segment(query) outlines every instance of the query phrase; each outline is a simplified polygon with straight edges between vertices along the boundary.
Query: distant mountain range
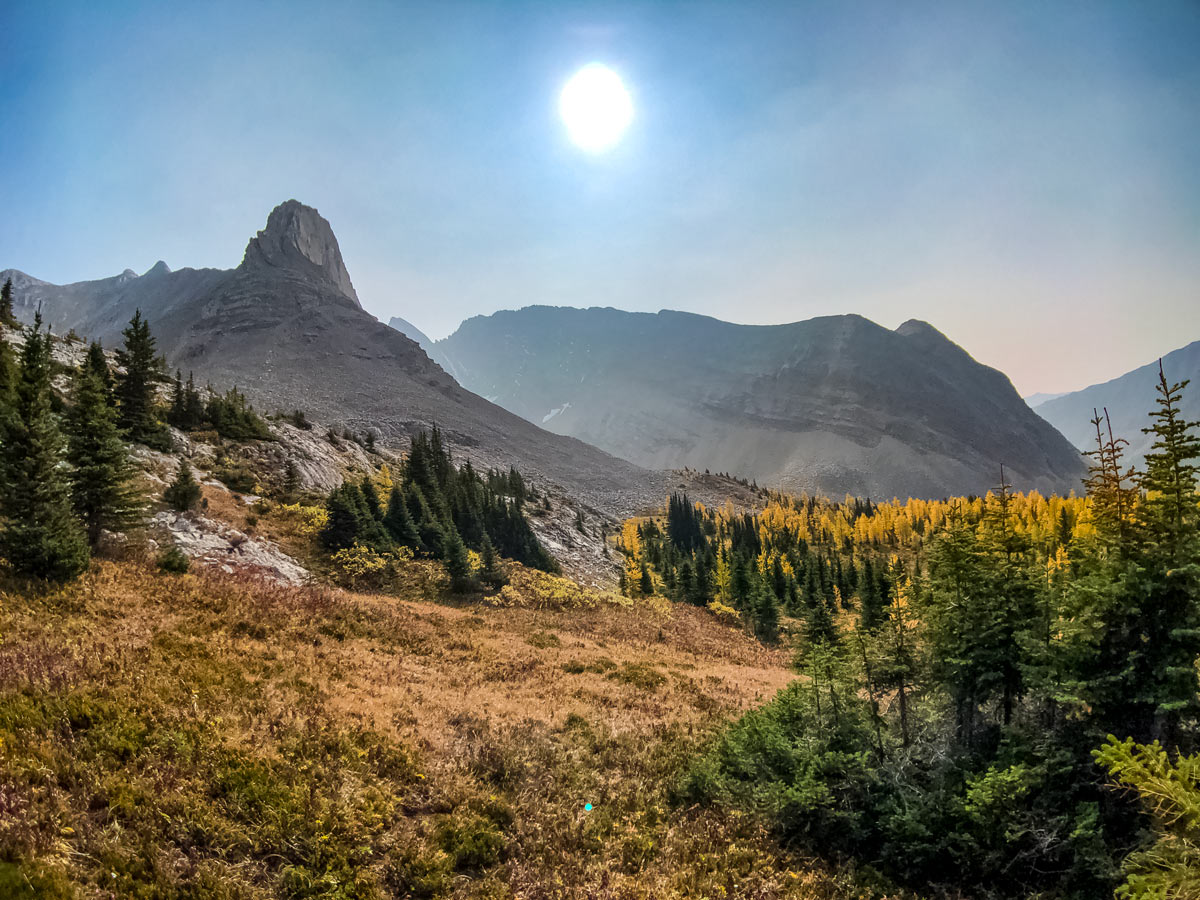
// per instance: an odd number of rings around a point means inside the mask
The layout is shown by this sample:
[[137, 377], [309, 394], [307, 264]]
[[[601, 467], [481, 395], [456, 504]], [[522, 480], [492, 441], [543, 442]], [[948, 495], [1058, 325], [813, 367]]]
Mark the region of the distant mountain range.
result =
[[546, 429], [578, 438], [650, 469], [687, 466], [750, 475], [763, 484], [832, 495], [937, 496], [985, 491], [999, 482], [1002, 463], [1011, 482], [1021, 488], [1065, 492], [1079, 487], [1083, 466], [1078, 449], [1029, 409], [1003, 374], [980, 364], [926, 322], [909, 321], [893, 332], [854, 314], [774, 326], [742, 326], [683, 312], [632, 313], [609, 309], [534, 307], [468, 319], [451, 337], [437, 343], [463, 385]]
[[405, 335], [418, 344], [430, 358], [450, 374], [454, 376], [453, 364], [427, 335], [414, 325], [401, 317], [394, 316], [388, 322], [389, 326]]
[[1078, 487], [1082, 466], [1077, 449], [1023, 403], [1003, 374], [981, 365], [927, 323], [911, 321], [892, 332], [856, 315], [836, 316], [779, 326], [741, 326], [687, 313], [634, 314], [615, 310], [536, 307], [469, 319], [448, 339], [434, 342], [403, 318], [385, 325], [363, 310], [330, 225], [316, 210], [290, 199], [273, 210], [235, 269], [171, 269], [161, 261], [147, 272], [59, 286], [11, 269], [16, 313], [28, 322], [38, 306], [60, 334], [70, 329], [113, 346], [136, 308], [147, 316], [170, 365], [220, 387], [238, 384], [264, 411], [301, 409], [324, 421], [388, 437], [439, 424], [452, 444], [481, 464], [515, 465], [531, 475], [557, 483], [585, 502], [620, 515], [656, 502], [680, 481], [663, 470], [686, 467], [754, 478], [764, 485], [842, 496], [936, 496], [985, 491], [999, 481], [1001, 463], [1016, 487], [1063, 491]]
[[[1127, 460], [1139, 465], [1153, 442], [1153, 437], [1142, 433], [1141, 429], [1150, 425], [1149, 412], [1157, 405], [1155, 387], [1158, 382], [1158, 360], [1109, 381], [1056, 397], [1035, 406], [1035, 411], [1058, 429], [1080, 449], [1092, 449], [1096, 439], [1094, 427], [1090, 424], [1094, 410], [1108, 409], [1115, 434], [1128, 439]], [[1165, 355], [1162, 359], [1165, 375], [1173, 383], [1189, 379], [1193, 382], [1184, 392], [1182, 407], [1185, 417], [1191, 420], [1200, 420], [1200, 340]]]
[[328, 222], [313, 209], [291, 199], [270, 212], [265, 229], [249, 240], [241, 264], [233, 270], [183, 269], [173, 272], [162, 261], [140, 276], [128, 270], [115, 277], [60, 286], [41, 281], [16, 270], [0, 271], [0, 280], [12, 277], [17, 316], [29, 322], [38, 306], [60, 334], [70, 329], [113, 347], [136, 308], [145, 314], [170, 365], [220, 387], [236, 384], [264, 411], [300, 409], [323, 421], [398, 437], [438, 423], [452, 444], [481, 464], [517, 465], [524, 473], [554, 481], [582, 499], [619, 515], [661, 500], [667, 488], [667, 475], [647, 471], [572, 438], [552, 434], [462, 388], [412, 340], [363, 311]]
[[1065, 395], [1064, 393], [1056, 393], [1038, 392], [1023, 398], [1028, 406], [1035, 408], [1041, 404]]

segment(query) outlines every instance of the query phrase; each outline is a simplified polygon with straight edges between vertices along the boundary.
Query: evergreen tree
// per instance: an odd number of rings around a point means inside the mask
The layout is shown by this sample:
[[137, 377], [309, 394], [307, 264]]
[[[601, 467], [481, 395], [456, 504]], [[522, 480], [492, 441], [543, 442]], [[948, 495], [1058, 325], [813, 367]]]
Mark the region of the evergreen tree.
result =
[[1103, 570], [1112, 588], [1105, 593], [1104, 625], [1096, 659], [1096, 668], [1088, 680], [1089, 699], [1103, 729], [1141, 741], [1162, 740], [1173, 744], [1183, 714], [1197, 711], [1197, 674], [1195, 663], [1200, 654], [1200, 535], [1198, 531], [1197, 463], [1200, 458], [1200, 442], [1193, 430], [1198, 424], [1186, 421], [1179, 411], [1184, 383], [1169, 384], [1160, 366], [1157, 409], [1150, 414], [1155, 423], [1146, 431], [1156, 436], [1139, 486], [1145, 491], [1118, 559], [1109, 559]]
[[282, 487], [282, 498], [284, 502], [292, 503], [296, 502], [300, 492], [301, 486], [301, 479], [299, 471], [293, 458], [289, 457], [285, 467], [284, 479]]
[[113, 393], [114, 383], [112, 373], [108, 364], [106, 355], [100, 342], [94, 340], [89, 346], [84, 363], [84, 369], [97, 377], [100, 381], [103, 387], [106, 402], [111, 406], [115, 406], [115, 399]]
[[199, 484], [195, 481], [190, 463], [185, 459], [181, 457], [178, 464], [176, 478], [164, 491], [163, 500], [176, 511], [185, 512], [191, 509], [199, 502], [202, 492]]
[[654, 592], [654, 586], [652, 578], [648, 569], [644, 563], [641, 565], [638, 590], [642, 596], [651, 596]]
[[[244, 395], [234, 386], [223, 395], [213, 394], [204, 406], [202, 415], [194, 421], [193, 428], [206, 421], [223, 437], [233, 440], [269, 440], [273, 438], [266, 424], [249, 403]], [[192, 402], [185, 390], [185, 406], [190, 419]]]
[[150, 332], [149, 325], [138, 310], [123, 333], [125, 346], [117, 352], [117, 361], [125, 369], [116, 375], [114, 392], [117, 399], [119, 416], [118, 423], [130, 441], [163, 451], [170, 450], [169, 434], [157, 417], [155, 393], [157, 385], [164, 380], [161, 360], [156, 353], [156, 343]]
[[359, 490], [361, 491], [367, 510], [374, 519], [378, 520], [382, 520], [383, 516], [383, 511], [378, 493], [374, 483], [369, 476], [364, 476], [359, 486]]
[[526, 498], [526, 488], [522, 477], [515, 467], [510, 467], [508, 478], [509, 493], [518, 505], [522, 504]]
[[167, 415], [167, 422], [174, 427], [182, 429], [187, 429], [184, 387], [180, 370], [176, 370], [172, 393], [172, 400]]
[[335, 551], [352, 546], [357, 538], [360, 530], [360, 512], [356, 488], [347, 483], [332, 490], [326, 502], [327, 521], [320, 535], [322, 543], [329, 549]]
[[446, 530], [444, 557], [445, 565], [451, 581], [451, 590], [457, 593], [464, 593], [473, 590], [475, 586], [471, 573], [471, 569], [466, 547], [463, 542], [457, 530], [452, 526]]
[[133, 474], [126, 447], [117, 428], [115, 409], [109, 405], [105, 386], [99, 374], [86, 364], [75, 375], [73, 403], [67, 417], [67, 459], [71, 467], [72, 498], [75, 511], [84, 524], [90, 546], [96, 547], [102, 529], [118, 530], [136, 523], [142, 505], [132, 482]]
[[480, 553], [480, 580], [486, 585], [493, 589], [497, 589], [507, 583], [508, 579], [501, 568], [497, 555], [490, 539], [485, 534], [483, 538]]
[[184, 388], [184, 401], [183, 414], [189, 428], [198, 428], [203, 424], [205, 417], [205, 405], [199, 391], [195, 386], [193, 373], [189, 372], [189, 377]]
[[1186, 565], [1193, 561], [1200, 509], [1196, 486], [1200, 455], [1200, 422], [1186, 420], [1180, 408], [1184, 388], [1189, 384], [1188, 380], [1170, 384], [1159, 360], [1158, 408], [1150, 413], [1154, 423], [1142, 431], [1155, 437], [1151, 450], [1145, 457], [1146, 470], [1139, 480], [1139, 486], [1146, 495], [1138, 510], [1144, 536], [1177, 565]]
[[16, 378], [16, 368], [11, 348], [7, 341], [0, 339], [0, 428], [11, 405]]
[[1110, 419], [1106, 408], [1103, 417], [1095, 410], [1091, 423], [1096, 431], [1096, 448], [1085, 453], [1091, 460], [1085, 485], [1090, 502], [1094, 522], [1102, 540], [1118, 550], [1129, 542], [1130, 519], [1136, 498], [1136, 488], [1126, 483], [1135, 481], [1134, 469], [1124, 467], [1123, 457], [1128, 441], [1113, 435]]
[[[357, 508], [358, 522], [356, 540], [377, 551], [392, 549], [392, 542], [382, 523], [382, 511], [378, 509], [378, 498], [376, 493], [374, 497], [376, 506], [372, 507], [362, 486], [349, 483], [345, 486], [347, 499], [352, 499]], [[372, 484], [370, 489], [374, 495], [374, 488]], [[369, 483], [369, 479], [364, 479], [364, 484]]]
[[859, 576], [857, 589], [859, 598], [861, 626], [868, 631], [875, 631], [883, 622], [885, 614], [884, 601], [880, 591], [872, 561], [868, 557], [858, 569]]
[[383, 525], [391, 537], [398, 545], [418, 549], [422, 546], [421, 537], [410, 514], [399, 484], [394, 484], [389, 497], [388, 507], [383, 519]]
[[753, 618], [755, 635], [762, 641], [766, 643], [774, 643], [778, 638], [779, 616], [777, 602], [773, 592], [761, 579], [757, 584], [754, 594]]
[[15, 328], [18, 324], [14, 314], [12, 294], [13, 296], [13, 289], [12, 280], [10, 276], [5, 282], [2, 288], [0, 288], [0, 323]]
[[0, 456], [0, 514], [4, 527], [0, 534], [0, 554], [18, 574], [52, 580], [65, 580], [80, 574], [87, 566], [90, 558], [83, 528], [72, 512], [70, 486], [62, 466], [63, 440], [52, 406], [50, 372], [50, 336], [42, 333], [40, 310], [32, 327], [27, 329], [7, 415], [1, 425], [3, 452]]

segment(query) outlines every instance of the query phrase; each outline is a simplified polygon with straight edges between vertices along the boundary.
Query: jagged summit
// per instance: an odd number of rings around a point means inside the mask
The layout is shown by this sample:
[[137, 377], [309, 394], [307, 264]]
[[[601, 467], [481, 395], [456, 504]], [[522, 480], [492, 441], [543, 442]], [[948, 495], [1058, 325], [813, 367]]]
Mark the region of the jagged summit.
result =
[[158, 260], [155, 265], [145, 272], [141, 277], [156, 276], [170, 274], [172, 270], [170, 268], [163, 260]]
[[291, 199], [272, 210], [263, 229], [248, 242], [242, 263], [231, 270], [183, 268], [169, 272], [162, 262], [140, 277], [134, 273], [64, 286], [40, 282], [14, 270], [14, 310], [23, 321], [31, 321], [39, 304], [60, 333], [69, 329], [113, 347], [136, 309], [147, 318], [168, 364], [220, 389], [235, 385], [263, 410], [299, 411], [337, 426], [395, 441], [437, 423], [448, 445], [477, 465], [506, 469], [513, 464], [532, 478], [561, 485], [590, 506], [625, 515], [662, 499], [670, 476], [648, 472], [573, 439], [549, 433], [463, 388], [412, 339], [374, 318], [360, 305], [329, 223], [312, 208]]
[[338, 244], [328, 221], [315, 209], [292, 199], [277, 206], [270, 214], [265, 228], [249, 241], [240, 268], [244, 270], [259, 267], [268, 267], [297, 270], [305, 274], [320, 274], [361, 310], [361, 305], [342, 258]]

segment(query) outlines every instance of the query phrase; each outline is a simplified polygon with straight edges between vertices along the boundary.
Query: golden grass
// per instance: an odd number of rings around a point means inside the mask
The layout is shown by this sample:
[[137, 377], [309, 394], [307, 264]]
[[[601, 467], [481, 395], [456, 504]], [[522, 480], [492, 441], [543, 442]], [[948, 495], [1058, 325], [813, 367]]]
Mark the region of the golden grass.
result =
[[[677, 808], [668, 799], [673, 779], [703, 740], [728, 719], [771, 696], [790, 679], [787, 651], [767, 649], [700, 609], [661, 605], [649, 608], [578, 593], [548, 576], [516, 568], [506, 597], [442, 602], [440, 566], [414, 561], [394, 596], [280, 587], [217, 573], [164, 576], [137, 562], [100, 561], [76, 584], [45, 592], [9, 585], [0, 602], [0, 886], [19, 883], [40, 896], [110, 896], [111, 883], [148, 897], [233, 897], [806, 898], [847, 896], [836, 874], [780, 852], [758, 825], [743, 816]], [[226, 798], [229, 769], [242, 773], [262, 760], [285, 804], [319, 810], [310, 845], [341, 848], [319, 853], [300, 840], [275, 847], [262, 810]], [[123, 730], [198, 747], [194, 773], [148, 738], [113, 756], [89, 748], [100, 726], [44, 725], [25, 708], [96, 703], [88, 723], [116, 715]], [[171, 811], [173, 827], [117, 800], [135, 789], [146, 803]], [[208, 893], [189, 893], [189, 877]], [[377, 758], [412, 761], [382, 767]]]

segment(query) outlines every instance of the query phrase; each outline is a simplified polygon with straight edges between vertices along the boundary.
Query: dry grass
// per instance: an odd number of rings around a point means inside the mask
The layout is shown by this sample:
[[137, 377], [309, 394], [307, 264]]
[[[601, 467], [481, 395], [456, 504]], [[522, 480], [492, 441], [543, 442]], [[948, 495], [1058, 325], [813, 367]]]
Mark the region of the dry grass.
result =
[[100, 562], [78, 583], [48, 592], [10, 585], [0, 598], [0, 890], [13, 896], [278, 897], [762, 898], [844, 897], [838, 877], [780, 853], [757, 824], [740, 817], [678, 808], [669, 801], [674, 778], [704, 739], [736, 713], [765, 700], [789, 680], [786, 651], [767, 649], [692, 607], [639, 608], [600, 596], [585, 597], [519, 569], [504, 600], [439, 602], [439, 567], [414, 562], [394, 597], [273, 586], [221, 574], [163, 576], [136, 562]]

